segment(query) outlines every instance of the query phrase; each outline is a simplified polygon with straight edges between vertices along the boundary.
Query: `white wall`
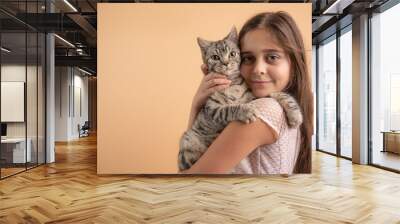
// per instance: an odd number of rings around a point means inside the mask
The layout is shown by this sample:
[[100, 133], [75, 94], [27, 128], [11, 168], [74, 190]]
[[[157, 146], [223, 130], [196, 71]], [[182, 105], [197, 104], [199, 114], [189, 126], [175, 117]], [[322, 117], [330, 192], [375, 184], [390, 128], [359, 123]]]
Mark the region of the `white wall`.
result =
[[[36, 86], [36, 81], [34, 81], [34, 78], [29, 76], [36, 76], [36, 66], [29, 66], [25, 67], [25, 65], [13, 64], [6, 65], [1, 65], [1, 81], [12, 82], [10, 81], [26, 82], [25, 77], [26, 79], [26, 70], [27, 72], [28, 78], [30, 86], [32, 85]], [[31, 124], [31, 122], [36, 122], [37, 116], [36, 118], [36, 113], [32, 113], [32, 111], [36, 111], [36, 105], [36, 101], [31, 98], [36, 98], [36, 88], [28, 88], [27, 98], [27, 106], [31, 108], [27, 108], [27, 118], [29, 123], [28, 125], [28, 138], [30, 133], [34, 133], [29, 128], [31, 127], [36, 131], [36, 124]], [[25, 122], [7, 122], [7, 137], [25, 137]], [[29, 105], [31, 102], [35, 102], [33, 105]], [[2, 110], [6, 110], [6, 108], [2, 108]]]
[[[26, 82], [25, 77], [26, 73], [25, 68], [26, 70], [25, 65], [11, 64], [7, 65], [2, 65], [1, 68], [1, 81], [17, 81]], [[23, 122], [13, 122], [11, 123], [7, 123], [7, 136], [10, 137], [25, 137], [25, 123]], [[30, 70], [33, 68], [28, 66], [28, 74], [31, 74]], [[3, 111], [6, 108], [2, 108]]]
[[[75, 138], [79, 136], [78, 129], [76, 128], [78, 124], [83, 125], [85, 121], [88, 121], [88, 77], [86, 76], [84, 77], [80, 75], [83, 73], [78, 73], [78, 75], [76, 75], [76, 71], [75, 69], [74, 81], [73, 86], [74, 84], [75, 93], [74, 91], [75, 106], [73, 110], [75, 111], [72, 121], [72, 134]], [[79, 107], [81, 107], [81, 112], [79, 111]], [[77, 97], [80, 95], [80, 98]], [[80, 100], [80, 104], [79, 106], [79, 102]], [[77, 92], [80, 91], [80, 93]]]
[[[55, 141], [70, 141], [79, 137], [78, 128], [78, 124], [83, 125], [88, 119], [88, 77], [75, 68], [69, 67], [56, 67], [55, 72], [56, 76], [55, 89], [55, 120], [56, 126], [55, 137]], [[81, 104], [81, 114], [79, 109]]]
[[68, 128], [69, 130], [68, 124], [69, 110], [68, 112], [69, 106], [68, 102], [69, 98], [68, 93], [69, 92], [68, 88], [70, 81], [69, 68], [65, 67], [56, 67], [55, 70], [55, 141], [68, 141]]

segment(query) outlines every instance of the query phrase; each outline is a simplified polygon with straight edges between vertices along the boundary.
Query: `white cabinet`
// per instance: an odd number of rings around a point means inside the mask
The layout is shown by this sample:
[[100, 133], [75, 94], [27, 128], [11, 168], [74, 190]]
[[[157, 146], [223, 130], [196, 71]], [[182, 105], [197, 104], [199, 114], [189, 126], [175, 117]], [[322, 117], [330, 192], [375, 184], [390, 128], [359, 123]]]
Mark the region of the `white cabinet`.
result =
[[[27, 138], [27, 149], [25, 152], [25, 138], [6, 138], [8, 139], [3, 139], [1, 140], [2, 148], [5, 147], [4, 151], [8, 151], [8, 150], [12, 151], [12, 163], [20, 163], [31, 162], [32, 160], [32, 155], [31, 150], [32, 142], [30, 138]], [[27, 161], [24, 160], [27, 159]]]
[[382, 132], [383, 134], [383, 152], [390, 152], [400, 154], [400, 132], [392, 131], [390, 132]]

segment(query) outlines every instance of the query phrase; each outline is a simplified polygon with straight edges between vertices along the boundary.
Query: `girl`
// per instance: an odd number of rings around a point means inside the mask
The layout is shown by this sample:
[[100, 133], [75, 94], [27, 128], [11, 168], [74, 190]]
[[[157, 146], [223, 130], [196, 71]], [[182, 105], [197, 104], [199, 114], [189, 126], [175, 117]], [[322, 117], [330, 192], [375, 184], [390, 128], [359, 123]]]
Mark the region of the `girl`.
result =
[[[258, 14], [246, 22], [239, 33], [239, 43], [242, 61], [240, 68], [241, 74], [254, 95], [257, 99], [251, 102], [261, 111], [261, 115], [256, 121], [249, 124], [245, 124], [238, 121], [231, 122], [227, 126], [197, 162], [189, 169], [181, 173], [201, 173], [222, 174], [226, 173], [245, 174], [280, 174], [311, 173], [311, 144], [313, 109], [313, 105], [310, 80], [306, 63], [305, 51], [302, 37], [297, 26], [291, 16], [284, 12], [267, 12]], [[210, 73], [204, 77], [194, 97], [188, 127], [191, 126], [199, 110], [204, 104], [208, 96], [214, 92], [228, 87], [230, 82], [220, 74]], [[298, 128], [289, 128], [282, 108], [276, 100], [268, 97], [270, 93], [283, 91], [292, 95], [297, 101], [303, 113], [303, 122]], [[205, 74], [206, 69], [203, 64], [202, 69]]]

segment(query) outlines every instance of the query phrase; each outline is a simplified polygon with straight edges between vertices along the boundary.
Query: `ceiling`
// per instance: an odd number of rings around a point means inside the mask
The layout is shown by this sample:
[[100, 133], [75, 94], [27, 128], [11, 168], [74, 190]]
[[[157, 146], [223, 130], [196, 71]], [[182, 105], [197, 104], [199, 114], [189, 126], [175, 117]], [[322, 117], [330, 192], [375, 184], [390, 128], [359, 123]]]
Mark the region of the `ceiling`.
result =
[[[47, 5], [45, 0], [0, 0], [0, 18], [2, 34], [2, 43], [8, 43], [8, 48], [15, 48], [15, 54], [30, 52], [34, 53], [37, 43], [32, 40], [33, 34], [28, 37], [28, 47], [25, 51], [25, 30], [29, 32], [55, 32], [60, 38], [55, 38], [56, 65], [63, 66], [78, 66], [87, 68], [95, 73], [97, 65], [97, 48], [96, 44], [97, 40], [97, 3], [102, 2], [125, 3], [152, 2], [156, 3], [189, 2], [227, 2], [223, 1], [204, 0], [200, 1], [136, 0], [47, 0]], [[344, 27], [351, 23], [352, 17], [357, 16], [361, 13], [378, 7], [389, 0], [275, 0], [263, 1], [259, 0], [247, 1], [234, 1], [228, 2], [248, 2], [255, 3], [259, 2], [280, 3], [285, 3], [289, 2], [294, 3], [312, 3], [313, 44], [314, 44], [335, 33], [337, 28]], [[61, 39], [67, 40], [70, 44], [67, 43]]]

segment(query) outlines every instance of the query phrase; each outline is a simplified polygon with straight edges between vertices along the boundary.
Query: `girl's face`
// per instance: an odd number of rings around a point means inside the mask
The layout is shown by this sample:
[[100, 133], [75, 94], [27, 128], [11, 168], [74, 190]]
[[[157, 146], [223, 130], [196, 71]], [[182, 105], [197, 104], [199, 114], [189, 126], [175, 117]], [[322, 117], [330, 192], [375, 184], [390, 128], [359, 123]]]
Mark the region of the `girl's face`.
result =
[[258, 98], [268, 96], [270, 93], [282, 91], [288, 84], [290, 77], [290, 61], [284, 50], [280, 47], [279, 43], [273, 35], [265, 29], [255, 29], [246, 33], [242, 39], [241, 48], [241, 57], [242, 59], [240, 68], [241, 74], [247, 84], [252, 91], [253, 95]]

